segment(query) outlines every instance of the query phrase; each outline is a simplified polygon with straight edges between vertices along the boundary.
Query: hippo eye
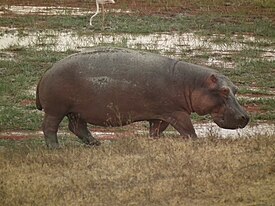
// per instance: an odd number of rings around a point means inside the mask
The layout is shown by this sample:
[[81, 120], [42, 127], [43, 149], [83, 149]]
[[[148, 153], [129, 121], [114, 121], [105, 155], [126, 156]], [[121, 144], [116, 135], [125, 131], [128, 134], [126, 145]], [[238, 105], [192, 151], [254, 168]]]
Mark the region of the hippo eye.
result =
[[230, 92], [229, 88], [225, 87], [224, 87], [220, 89], [222, 90], [221, 91], [222, 95], [227, 96], [228, 96]]

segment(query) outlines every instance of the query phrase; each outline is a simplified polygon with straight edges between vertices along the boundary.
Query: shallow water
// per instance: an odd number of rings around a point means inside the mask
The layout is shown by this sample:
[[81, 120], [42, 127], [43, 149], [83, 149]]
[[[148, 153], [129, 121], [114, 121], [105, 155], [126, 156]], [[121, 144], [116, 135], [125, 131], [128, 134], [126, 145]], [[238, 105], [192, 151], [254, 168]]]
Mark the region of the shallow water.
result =
[[[209, 66], [213, 66], [225, 68], [235, 68], [235, 63], [228, 58], [235, 53], [244, 49], [252, 49], [255, 48], [246, 44], [254, 40], [253, 37], [247, 36], [242, 36], [242, 42], [239, 36], [233, 36], [229, 44], [214, 43], [218, 35], [208, 36], [200, 36], [193, 33], [175, 33], [177, 32], [167, 33], [139, 34], [113, 34], [95, 33], [91, 32], [81, 35], [74, 31], [65, 30], [63, 31], [50, 30], [42, 31], [19, 31], [15, 28], [1, 28], [0, 30], [0, 50], [4, 50], [13, 47], [18, 47], [33, 48], [39, 50], [68, 51], [67, 50], [81, 51], [99, 45], [112, 45], [136, 49], [148, 50], [153, 51], [157, 51], [162, 54], [170, 57], [184, 59], [184, 58], [199, 55], [211, 54], [209, 58], [206, 60], [205, 64]], [[275, 60], [275, 52], [273, 48], [266, 47], [265, 49], [261, 48], [261, 57], [268, 60]]]
[[211, 38], [199, 36], [192, 33], [168, 33], [138, 34], [109, 34], [97, 33], [83, 34], [79, 35], [77, 32], [71, 31], [58, 31], [54, 30], [40, 31], [22, 31], [18, 32], [15, 28], [2, 28], [0, 30], [1, 34], [0, 43], [0, 49], [6, 49], [13, 46], [30, 47], [35, 47], [38, 49], [51, 49], [57, 51], [76, 50], [80, 50], [98, 45], [99, 44], [115, 44], [124, 45], [133, 48], [152, 50], [161, 50], [167, 53], [179, 53], [185, 50], [197, 50], [208, 49], [214, 52], [222, 51], [226, 54], [233, 51], [239, 51], [243, 49], [244, 45], [240, 43], [236, 43], [232, 42], [230, 45], [224, 44], [216, 44], [211, 42]]
[[[27, 15], [31, 14], [42, 15], [62, 15], [81, 16], [90, 15], [95, 12], [95, 8], [91, 9], [86, 9], [74, 7], [65, 7], [59, 6], [61, 7], [57, 7], [47, 6], [49, 7], [41, 6], [14, 6], [3, 5], [1, 8], [0, 15], [7, 13], [10, 13], [18, 15]], [[133, 12], [129, 10], [113, 9], [104, 9], [108, 12], [117, 13], [131, 13]]]
[[[218, 127], [215, 123], [197, 123], [193, 125], [197, 134], [199, 138], [203, 138], [211, 136], [221, 138], [238, 138], [243, 137], [241, 138], [246, 138], [265, 135], [274, 135], [275, 133], [275, 125], [271, 124], [263, 123], [255, 125], [249, 125], [242, 129], [231, 130]], [[164, 132], [165, 136], [174, 135], [179, 135], [175, 130], [169, 131], [169, 130]], [[146, 131], [139, 130], [138, 132], [142, 134], [142, 133], [146, 133]]]
[[232, 138], [245, 137], [249, 137], [265, 135], [274, 135], [275, 133], [275, 125], [271, 124], [263, 123], [255, 125], [249, 125], [246, 127], [242, 129], [233, 130], [223, 129], [219, 127], [214, 123], [206, 123], [204, 124], [195, 124], [195, 129], [199, 137], [203, 137], [211, 135], [223, 138], [234, 137]]
[[[275, 53], [274, 46], [268, 40], [256, 38], [250, 35], [233, 35], [226, 44], [221, 40], [229, 38], [219, 34], [215, 34], [211, 36], [200, 36], [193, 33], [178, 33], [174, 32], [168, 33], [155, 33], [146, 35], [142, 34], [113, 34], [95, 33], [87, 28], [87, 34], [80, 34], [76, 31], [66, 30], [58, 31], [54, 30], [38, 31], [19, 31], [15, 28], [10, 28], [0, 27], [0, 51], [14, 46], [21, 47], [33, 47], [39, 50], [44, 49], [48, 49], [56, 51], [64, 51], [71, 50], [80, 51], [84, 49], [103, 44], [108, 44], [136, 49], [156, 50], [165, 55], [176, 58], [181, 58], [199, 55], [211, 54], [205, 64], [218, 67], [235, 68], [235, 63], [229, 58], [235, 53], [245, 49], [254, 49], [260, 51], [260, 57], [269, 60], [275, 60]], [[11, 13], [18, 15], [25, 15], [29, 14], [42, 15], [89, 15], [95, 12], [88, 8], [66, 7], [20, 6], [15, 6], [1, 5], [0, 14]], [[251, 45], [256, 42], [265, 45], [271, 44], [270, 46], [259, 48]], [[109, 12], [116, 12], [131, 13], [131, 11], [118, 9]]]

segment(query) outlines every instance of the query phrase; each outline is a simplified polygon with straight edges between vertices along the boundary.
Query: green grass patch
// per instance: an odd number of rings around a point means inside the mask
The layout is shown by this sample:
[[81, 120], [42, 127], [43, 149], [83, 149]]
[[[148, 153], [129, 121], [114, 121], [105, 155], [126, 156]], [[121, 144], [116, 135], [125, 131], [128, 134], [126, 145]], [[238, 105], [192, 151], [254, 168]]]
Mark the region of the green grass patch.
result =
[[249, 105], [251, 105], [255, 108], [258, 108], [254, 111], [251, 111], [249, 115], [250, 115], [252, 123], [253, 122], [258, 120], [262, 120], [273, 121], [275, 118], [275, 99], [273, 98], [258, 98], [256, 99], [241, 99], [239, 100], [241, 104], [249, 107]]
[[[275, 36], [275, 27], [272, 20], [259, 18], [251, 20], [250, 18], [243, 15], [223, 16], [223, 14], [215, 13], [211, 15], [207, 14], [207, 15], [190, 16], [176, 15], [171, 17], [155, 15], [145, 16], [131, 14], [121, 14], [109, 13], [106, 19], [106, 24], [111, 26], [105, 30], [105, 32], [126, 33], [141, 33], [164, 32], [178, 31], [179, 32], [191, 32], [196, 31], [197, 33], [208, 34], [216, 33], [221, 34], [231, 35], [236, 33], [249, 34], [253, 33], [253, 35], [271, 38]], [[102, 32], [101, 28], [102, 20], [100, 14], [93, 20], [94, 26], [92, 27], [89, 26], [89, 16], [30, 16], [26, 15], [24, 16], [20, 16], [10, 17], [2, 16], [1, 19], [2, 26], [10, 26], [25, 29], [27, 28], [32, 30], [53, 29], [57, 30], [68, 29], [76, 30], [82, 33], [93, 32]]]
[[259, 98], [255, 99], [245, 99], [241, 101], [244, 104], [251, 104], [260, 105], [260, 109], [263, 110], [268, 111], [270, 113], [274, 113], [275, 115], [275, 99], [273, 98]]
[[[50, 68], [53, 63], [67, 55], [67, 53], [54, 52], [48, 51], [42, 51], [19, 49], [17, 47], [16, 51], [17, 55], [17, 59], [14, 61], [0, 60], [0, 68], [4, 68], [1, 73], [0, 92], [0, 130], [17, 130], [19, 129], [36, 130], [40, 127], [42, 121], [41, 114], [36, 112], [35, 103], [35, 88], [39, 80], [45, 71]], [[13, 47], [11, 51], [16, 50]]]
[[267, 90], [263, 89], [260, 88], [255, 90], [253, 88], [253, 90], [248, 88], [242, 87], [238, 92], [238, 94], [243, 94], [258, 95], [272, 95], [272, 92]]
[[[266, 88], [268, 91], [268, 88], [275, 88], [274, 70], [275, 66], [275, 61], [270, 61], [258, 59], [258, 60], [249, 59], [247, 60], [239, 60], [238, 64], [237, 69], [230, 70], [228, 69], [223, 69], [222, 72], [232, 78], [233, 82], [248, 87], [248, 86], [261, 87]], [[243, 57], [239, 57], [237, 58], [241, 58]]]
[[0, 109], [0, 130], [37, 130], [41, 127], [42, 119], [42, 115], [37, 112], [36, 112], [34, 108], [10, 106], [1, 106]]

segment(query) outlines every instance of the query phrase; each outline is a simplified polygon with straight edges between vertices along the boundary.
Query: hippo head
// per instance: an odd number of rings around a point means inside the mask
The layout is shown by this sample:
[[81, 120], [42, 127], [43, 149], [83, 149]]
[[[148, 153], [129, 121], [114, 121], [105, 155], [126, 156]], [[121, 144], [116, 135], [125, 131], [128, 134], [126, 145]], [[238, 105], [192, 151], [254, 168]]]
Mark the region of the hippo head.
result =
[[227, 77], [214, 73], [204, 79], [202, 87], [194, 92], [192, 95], [192, 106], [194, 111], [200, 115], [210, 114], [214, 121], [219, 127], [227, 129], [231, 129], [244, 128], [248, 124], [249, 120], [248, 114], [246, 112], [240, 105], [235, 98], [235, 94], [237, 93], [238, 89]]

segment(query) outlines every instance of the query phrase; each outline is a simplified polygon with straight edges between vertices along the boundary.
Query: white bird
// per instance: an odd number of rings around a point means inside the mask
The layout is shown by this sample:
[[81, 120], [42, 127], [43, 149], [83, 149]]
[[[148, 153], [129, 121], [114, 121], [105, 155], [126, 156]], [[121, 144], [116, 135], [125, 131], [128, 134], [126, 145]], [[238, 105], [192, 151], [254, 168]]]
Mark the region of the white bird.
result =
[[115, 3], [115, 1], [113, 0], [96, 0], [96, 8], [97, 6], [96, 12], [90, 19], [90, 26], [92, 26], [92, 20], [99, 12], [99, 4], [102, 5], [102, 11], [103, 15], [102, 20], [102, 28], [104, 25], [104, 4], [111, 3]]

